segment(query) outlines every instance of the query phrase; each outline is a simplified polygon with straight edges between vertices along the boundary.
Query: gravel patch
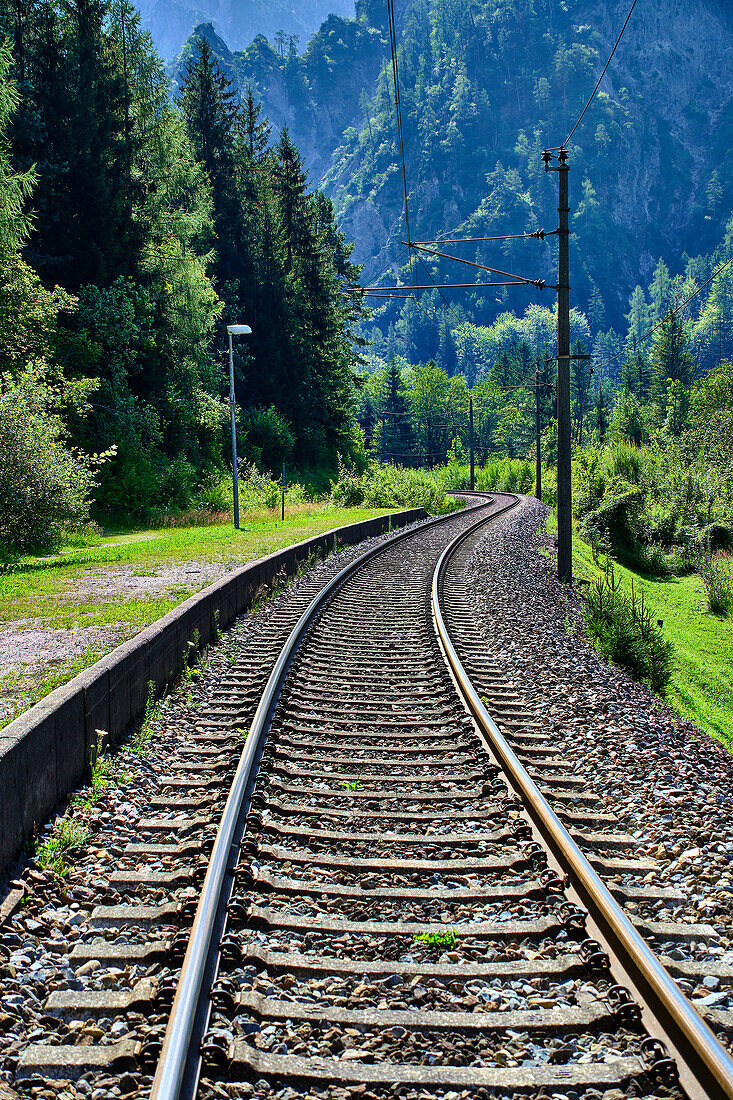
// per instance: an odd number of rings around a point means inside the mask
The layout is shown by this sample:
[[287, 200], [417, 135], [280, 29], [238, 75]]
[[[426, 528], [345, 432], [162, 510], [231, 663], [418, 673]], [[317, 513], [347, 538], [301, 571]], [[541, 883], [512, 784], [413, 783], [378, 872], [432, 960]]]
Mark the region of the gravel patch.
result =
[[44, 678], [58, 671], [68, 664], [93, 653], [93, 660], [103, 652], [109, 651], [123, 640], [121, 632], [110, 628], [82, 627], [71, 630], [62, 628], [47, 628], [27, 621], [5, 626], [0, 632], [0, 725], [29, 705], [33, 697], [33, 691]]

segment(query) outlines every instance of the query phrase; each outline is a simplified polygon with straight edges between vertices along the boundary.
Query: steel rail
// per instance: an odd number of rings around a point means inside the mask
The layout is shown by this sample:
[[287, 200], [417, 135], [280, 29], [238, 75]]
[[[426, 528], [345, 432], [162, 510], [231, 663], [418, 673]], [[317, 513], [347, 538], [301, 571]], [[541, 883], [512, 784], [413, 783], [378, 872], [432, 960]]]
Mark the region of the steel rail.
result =
[[671, 1042], [671, 1051], [682, 1061], [678, 1066], [681, 1082], [689, 1094], [708, 1097], [712, 1100], [731, 1100], [733, 1096], [733, 1060], [679, 988], [598, 875], [524, 767], [484, 706], [455, 650], [441, 608], [441, 592], [446, 567], [462, 543], [475, 531], [475, 527], [462, 533], [445, 548], [435, 569], [432, 587], [432, 608], [435, 627], [447, 661], [464, 700], [536, 827], [600, 929], [658, 1027]]
[[[194, 1094], [200, 1052], [191, 1050], [200, 1017], [205, 978], [210, 971], [215, 935], [221, 916], [222, 899], [227, 882], [234, 881], [229, 872], [236, 860], [238, 839], [269, 722], [290, 664], [305, 634], [320, 611], [337, 589], [367, 563], [399, 542], [415, 536], [418, 532], [409, 530], [397, 533], [384, 542], [360, 555], [333, 578], [319, 593], [300, 618], [282, 649], [259, 702], [233, 781], [210, 858], [180, 975], [149, 1100], [182, 1100]], [[467, 513], [454, 512], [429, 520], [418, 529], [419, 533]], [[484, 502], [469, 507], [467, 511], [477, 511], [493, 503], [497, 494], [484, 494]]]

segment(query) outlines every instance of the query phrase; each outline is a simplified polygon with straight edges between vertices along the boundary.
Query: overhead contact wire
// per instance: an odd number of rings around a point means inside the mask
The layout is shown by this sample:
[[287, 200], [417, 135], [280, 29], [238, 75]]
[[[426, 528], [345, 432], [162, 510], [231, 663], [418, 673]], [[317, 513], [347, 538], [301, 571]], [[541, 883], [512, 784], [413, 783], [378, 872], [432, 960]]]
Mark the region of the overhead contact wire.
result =
[[401, 92], [398, 67], [396, 25], [393, 0], [387, 0], [390, 40], [392, 60], [393, 78], [395, 93], [395, 111], [404, 205], [408, 254], [411, 282], [414, 282], [412, 259], [412, 250], [409, 217], [407, 184], [406, 179], [405, 152], [401, 104]]
[[625, 21], [608, 59], [588, 101], [573, 128], [563, 144], [557, 147], [552, 147], [551, 151], [555, 151], [566, 148], [580, 125], [596, 94], [620, 43], [635, 7], [638, 0], [633, 0]]

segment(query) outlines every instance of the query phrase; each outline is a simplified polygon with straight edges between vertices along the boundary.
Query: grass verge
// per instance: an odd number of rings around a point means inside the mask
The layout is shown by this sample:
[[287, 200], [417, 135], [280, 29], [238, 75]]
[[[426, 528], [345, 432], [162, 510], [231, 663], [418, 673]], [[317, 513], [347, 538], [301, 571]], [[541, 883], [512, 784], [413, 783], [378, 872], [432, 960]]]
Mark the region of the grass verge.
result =
[[[3, 725], [190, 596], [227, 571], [292, 544], [336, 528], [381, 515], [394, 508], [337, 508], [330, 504], [314, 503], [291, 506], [283, 524], [276, 513], [264, 510], [243, 514], [239, 532], [230, 523], [198, 526], [169, 527], [97, 537], [85, 545], [76, 545], [48, 558], [25, 558], [0, 575], [0, 624], [11, 651], [0, 686]], [[39, 645], [35, 638], [24, 657], [23, 636], [28, 630], [69, 632], [48, 640], [46, 658], [39, 658]]]
[[[679, 577], [651, 577], [614, 563], [614, 571], [626, 592], [630, 592], [632, 581], [637, 591], [643, 592], [645, 601], [655, 618], [662, 620], [664, 633], [674, 647], [674, 659], [671, 678], [665, 699], [673, 709], [722, 742], [729, 751], [733, 751], [733, 619], [709, 613], [703, 582], [697, 574]], [[576, 576], [595, 581], [602, 576], [602, 570], [594, 563], [590, 546], [574, 536], [574, 567]]]

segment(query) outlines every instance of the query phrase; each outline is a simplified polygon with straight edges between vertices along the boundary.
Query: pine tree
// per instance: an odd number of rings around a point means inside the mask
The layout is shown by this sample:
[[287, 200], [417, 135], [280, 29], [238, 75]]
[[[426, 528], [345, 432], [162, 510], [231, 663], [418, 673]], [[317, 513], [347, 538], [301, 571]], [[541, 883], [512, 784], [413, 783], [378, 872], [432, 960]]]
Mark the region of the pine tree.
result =
[[252, 161], [257, 162], [261, 161], [268, 150], [271, 127], [266, 119], [260, 119], [262, 108], [261, 103], [255, 100], [253, 88], [249, 85], [239, 118], [239, 131], [241, 143]]
[[[585, 419], [589, 406], [589, 397], [593, 370], [589, 359], [574, 358], [571, 363], [572, 368], [571, 381], [571, 391], [573, 403], [573, 412], [576, 428], [576, 442], [581, 447], [583, 443], [583, 435]], [[578, 340], [572, 347], [571, 352], [573, 356], [578, 357], [586, 354], [585, 344]]]
[[689, 327], [676, 310], [669, 310], [654, 338], [650, 356], [653, 375], [653, 396], [662, 413], [671, 401], [675, 408], [673, 419], [676, 433], [683, 426], [689, 401], [689, 391], [695, 375], [695, 362], [689, 349], [690, 342]]
[[383, 460], [394, 461], [400, 464], [405, 464], [407, 458], [411, 455], [413, 446], [412, 429], [408, 402], [399, 367], [394, 357], [388, 363], [382, 389], [379, 413], [384, 423], [381, 438], [381, 456]]
[[36, 176], [33, 170], [23, 173], [16, 172], [11, 164], [9, 144], [6, 136], [10, 127], [10, 121], [19, 104], [19, 96], [15, 83], [9, 79], [12, 59], [8, 47], [0, 43], [0, 262], [18, 250], [27, 237], [30, 227], [30, 221], [25, 207], [36, 181]]
[[282, 132], [276, 148], [276, 158], [274, 168], [275, 191], [277, 196], [285, 233], [287, 256], [287, 270], [292, 271], [294, 254], [303, 258], [308, 239], [306, 224], [307, 219], [305, 198], [307, 190], [307, 181], [302, 159], [299, 152], [290, 137], [286, 126]]

